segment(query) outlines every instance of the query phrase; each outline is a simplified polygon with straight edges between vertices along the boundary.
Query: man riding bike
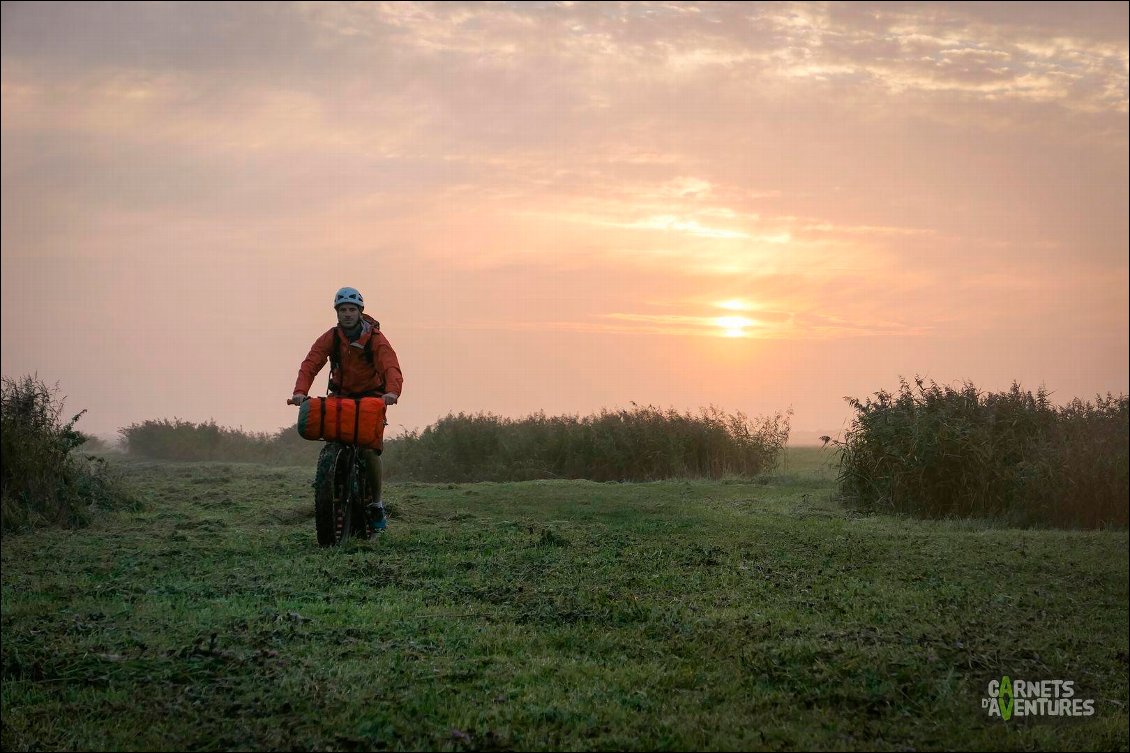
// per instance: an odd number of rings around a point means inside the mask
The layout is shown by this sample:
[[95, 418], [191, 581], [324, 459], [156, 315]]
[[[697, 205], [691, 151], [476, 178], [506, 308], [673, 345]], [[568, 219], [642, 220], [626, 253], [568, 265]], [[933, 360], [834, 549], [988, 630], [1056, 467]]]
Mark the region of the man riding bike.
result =
[[[314, 379], [329, 359], [331, 365], [328, 395], [347, 397], [381, 397], [387, 406], [396, 404], [402, 392], [403, 378], [396, 354], [374, 318], [363, 313], [364, 301], [360, 292], [351, 287], [343, 287], [335, 293], [334, 306], [339, 324], [317, 338], [300, 367], [292, 397], [286, 402], [299, 406], [306, 400]], [[374, 492], [374, 500], [369, 506], [370, 517], [376, 530], [384, 530], [387, 526], [382, 494], [380, 450], [360, 449], [365, 459], [369, 485]]]

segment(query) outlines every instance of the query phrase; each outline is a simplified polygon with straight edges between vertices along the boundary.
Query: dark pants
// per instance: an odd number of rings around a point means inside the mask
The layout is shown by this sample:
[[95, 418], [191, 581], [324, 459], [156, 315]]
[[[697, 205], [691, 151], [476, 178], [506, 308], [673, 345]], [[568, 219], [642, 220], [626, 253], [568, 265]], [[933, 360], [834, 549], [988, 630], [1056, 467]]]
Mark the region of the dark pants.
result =
[[382, 502], [382, 472], [381, 457], [376, 451], [369, 449], [362, 449], [361, 452], [366, 461], [365, 465], [367, 477], [372, 494], [372, 500], [376, 502]]

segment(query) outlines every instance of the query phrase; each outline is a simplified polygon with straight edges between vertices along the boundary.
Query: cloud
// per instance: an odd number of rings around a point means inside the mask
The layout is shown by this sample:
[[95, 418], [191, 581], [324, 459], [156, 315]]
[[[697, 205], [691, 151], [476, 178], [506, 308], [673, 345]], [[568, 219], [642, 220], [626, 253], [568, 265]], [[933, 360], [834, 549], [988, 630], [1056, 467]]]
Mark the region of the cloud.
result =
[[[705, 289], [754, 274], [802, 279], [806, 296], [833, 295], [835, 286], [886, 301], [938, 281], [986, 252], [1042, 265], [1112, 258], [1125, 232], [1124, 197], [1109, 187], [1125, 185], [1126, 35], [1111, 32], [1126, 10], [1100, 3], [1079, 14], [1061, 7], [907, 4], [322, 4], [170, 4], [4, 4], [3, 28], [4, 244], [6, 257], [51, 253], [128, 258], [146, 248], [181, 248], [186, 232], [204, 239], [218, 253], [298, 260], [312, 252], [360, 259], [377, 247], [403, 248], [441, 269], [496, 270], [517, 264], [541, 274], [639, 272], [659, 266]], [[843, 322], [885, 322], [845, 296]], [[1077, 250], [1069, 261], [1042, 241]], [[807, 311], [803, 301], [789, 300], [788, 312]]]

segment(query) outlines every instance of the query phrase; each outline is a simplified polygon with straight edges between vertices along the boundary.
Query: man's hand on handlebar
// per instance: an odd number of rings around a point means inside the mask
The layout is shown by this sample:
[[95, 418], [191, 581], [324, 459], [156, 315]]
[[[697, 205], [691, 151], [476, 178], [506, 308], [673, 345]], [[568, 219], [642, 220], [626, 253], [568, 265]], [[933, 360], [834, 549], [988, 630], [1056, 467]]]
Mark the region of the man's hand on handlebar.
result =
[[306, 395], [304, 395], [299, 393], [295, 393], [289, 400], [288, 398], [287, 404], [296, 405], [300, 405], [304, 402], [310, 398]]
[[398, 394], [389, 392], [384, 394], [382, 398], [386, 405], [395, 405], [398, 401]]

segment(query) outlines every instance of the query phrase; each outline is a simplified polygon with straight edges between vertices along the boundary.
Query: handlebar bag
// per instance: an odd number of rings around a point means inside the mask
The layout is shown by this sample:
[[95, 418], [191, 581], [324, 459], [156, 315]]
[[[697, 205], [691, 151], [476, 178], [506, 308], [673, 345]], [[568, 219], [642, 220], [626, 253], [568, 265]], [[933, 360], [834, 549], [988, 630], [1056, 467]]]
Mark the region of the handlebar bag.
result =
[[386, 406], [382, 398], [317, 397], [306, 400], [299, 408], [297, 431], [304, 439], [336, 441], [377, 450], [383, 449]]

